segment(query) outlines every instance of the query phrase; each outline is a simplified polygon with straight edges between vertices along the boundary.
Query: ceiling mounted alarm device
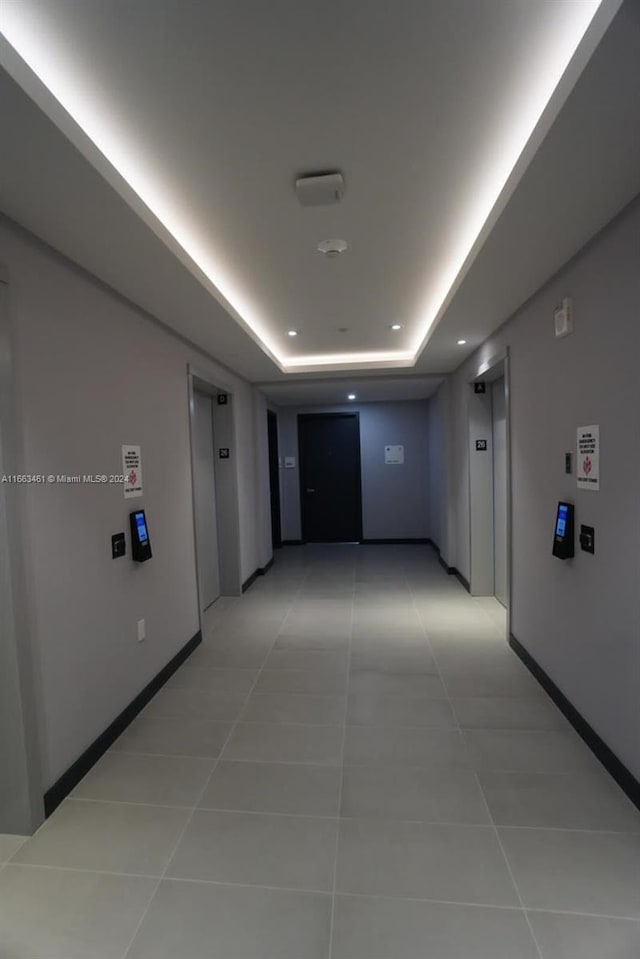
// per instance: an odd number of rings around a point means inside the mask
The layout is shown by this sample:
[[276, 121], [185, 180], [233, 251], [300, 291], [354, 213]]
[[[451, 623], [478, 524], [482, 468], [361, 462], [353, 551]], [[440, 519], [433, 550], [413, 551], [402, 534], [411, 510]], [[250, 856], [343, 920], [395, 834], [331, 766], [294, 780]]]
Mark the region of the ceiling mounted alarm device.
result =
[[554, 329], [556, 338], [560, 338], [573, 333], [574, 328], [573, 319], [572, 302], [570, 298], [564, 298], [559, 306], [554, 311]]
[[328, 257], [335, 257], [345, 252], [348, 246], [347, 242], [343, 239], [329, 239], [319, 243], [317, 247], [318, 251]]
[[296, 180], [295, 185], [296, 193], [301, 206], [309, 206], [332, 205], [340, 202], [344, 194], [344, 178], [340, 172], [304, 175]]

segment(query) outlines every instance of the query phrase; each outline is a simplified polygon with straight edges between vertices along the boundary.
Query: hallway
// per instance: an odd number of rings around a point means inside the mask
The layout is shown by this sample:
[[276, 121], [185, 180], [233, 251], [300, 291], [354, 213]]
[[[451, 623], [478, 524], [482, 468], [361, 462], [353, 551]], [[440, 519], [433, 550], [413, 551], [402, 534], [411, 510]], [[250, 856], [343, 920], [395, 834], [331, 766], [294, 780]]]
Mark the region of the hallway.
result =
[[223, 598], [208, 613], [204, 642], [36, 835], [19, 846], [0, 836], [0, 898], [0, 959], [605, 959], [633, 959], [640, 954], [640, 816], [507, 646], [503, 610], [494, 599], [474, 599], [441, 568], [430, 546], [338, 546], [283, 547], [271, 571], [240, 598]]

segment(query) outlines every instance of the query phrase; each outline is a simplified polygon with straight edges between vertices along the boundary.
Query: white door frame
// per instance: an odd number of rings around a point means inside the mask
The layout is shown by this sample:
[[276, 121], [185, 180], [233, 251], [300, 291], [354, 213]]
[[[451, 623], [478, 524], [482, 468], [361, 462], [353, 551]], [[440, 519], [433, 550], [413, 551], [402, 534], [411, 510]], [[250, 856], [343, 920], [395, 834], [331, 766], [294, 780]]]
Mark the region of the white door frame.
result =
[[187, 371], [190, 456], [192, 495], [192, 515], [199, 622], [202, 631], [202, 616], [197, 549], [194, 476], [194, 391], [203, 392], [215, 398], [220, 394], [227, 394], [227, 405], [221, 406], [213, 405], [214, 453], [221, 447], [229, 447], [230, 455], [228, 460], [215, 459], [214, 472], [216, 480], [216, 510], [218, 518], [218, 547], [221, 595], [240, 595], [242, 590], [240, 555], [239, 498], [239, 478], [237, 456], [238, 449], [232, 387], [221, 380], [214, 384], [209, 375], [188, 364]]
[[[35, 672], [33, 666], [26, 568], [24, 498], [26, 486], [6, 482], [0, 484], [0, 770], [0, 832], [31, 835], [44, 818], [44, 811], [40, 753], [38, 741]], [[0, 269], [0, 475], [23, 474], [22, 437], [17, 413], [12, 355], [12, 339], [8, 306], [8, 285]]]
[[[512, 610], [512, 493], [510, 379], [510, 360], [508, 348], [504, 350], [479, 365], [469, 378], [468, 417], [470, 516], [469, 530], [470, 580], [470, 591], [472, 595], [494, 595], [493, 580], [494, 575], [493, 534], [493, 483], [492, 408], [490, 393], [478, 394], [474, 393], [474, 383], [489, 383], [504, 376], [506, 421], [507, 545], [506, 569], [507, 587], [507, 631], [510, 635]], [[487, 440], [486, 457], [478, 460], [475, 445], [479, 438]]]
[[194, 491], [198, 490], [199, 494], [194, 500], [194, 507], [197, 529], [196, 552], [200, 568], [199, 585], [203, 593], [200, 598], [203, 613], [221, 596], [219, 560], [218, 529], [218, 514], [216, 496], [215, 455], [215, 442], [213, 418], [213, 397], [197, 389], [194, 392], [194, 412], [195, 440], [192, 450]]

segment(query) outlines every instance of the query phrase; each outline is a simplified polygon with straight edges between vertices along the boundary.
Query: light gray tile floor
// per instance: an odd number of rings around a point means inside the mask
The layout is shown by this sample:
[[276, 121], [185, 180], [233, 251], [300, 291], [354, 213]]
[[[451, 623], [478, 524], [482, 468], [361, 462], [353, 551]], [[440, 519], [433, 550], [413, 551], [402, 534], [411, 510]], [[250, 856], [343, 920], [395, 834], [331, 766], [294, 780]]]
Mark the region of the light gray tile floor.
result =
[[14, 835], [0, 834], [0, 866], [11, 858], [18, 850], [22, 844], [26, 841], [28, 837]]
[[441, 569], [432, 550], [423, 546], [306, 546], [280, 550], [273, 569], [244, 596], [223, 598], [206, 615], [203, 643], [49, 820], [27, 842], [0, 835], [0, 956], [4, 959], [409, 959], [636, 959], [640, 954], [640, 815], [585, 747], [506, 644], [504, 610], [492, 599], [473, 599]]

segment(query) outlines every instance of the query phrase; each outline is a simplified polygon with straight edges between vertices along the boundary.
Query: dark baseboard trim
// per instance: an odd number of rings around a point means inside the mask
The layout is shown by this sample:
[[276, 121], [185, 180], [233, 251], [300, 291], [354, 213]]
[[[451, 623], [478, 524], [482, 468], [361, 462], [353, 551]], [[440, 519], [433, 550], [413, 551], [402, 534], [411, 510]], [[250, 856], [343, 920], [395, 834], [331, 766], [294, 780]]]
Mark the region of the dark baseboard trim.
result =
[[363, 545], [432, 545], [432, 541], [428, 538], [362, 538], [360, 542]]
[[270, 561], [262, 568], [257, 568], [251, 575], [242, 585], [241, 590], [243, 594], [250, 588], [258, 577], [265, 575], [273, 565], [274, 560], [273, 556]]
[[510, 646], [568, 720], [586, 744], [638, 809], [640, 809], [640, 783], [600, 737], [557, 686], [545, 671], [515, 637], [511, 634], [509, 640]]
[[450, 574], [454, 575], [465, 589], [470, 594], [470, 584], [468, 580], [463, 576], [457, 568], [453, 567], [449, 569]]
[[107, 728], [45, 793], [44, 800], [45, 817], [49, 817], [62, 802], [162, 687], [197, 647], [202, 641], [202, 632], [198, 631], [116, 718]]
[[304, 545], [304, 541], [301, 539], [286, 539], [282, 541], [282, 546], [300, 546]]
[[253, 584], [260, 574], [260, 570], [256, 569], [246, 581], [242, 584], [241, 591], [243, 595]]
[[455, 576], [466, 590], [466, 591], [470, 593], [470, 586], [469, 582], [460, 572], [456, 567], [448, 565], [441, 556], [440, 548], [432, 541], [430, 541], [438, 556], [438, 560], [440, 564], [447, 573]]

